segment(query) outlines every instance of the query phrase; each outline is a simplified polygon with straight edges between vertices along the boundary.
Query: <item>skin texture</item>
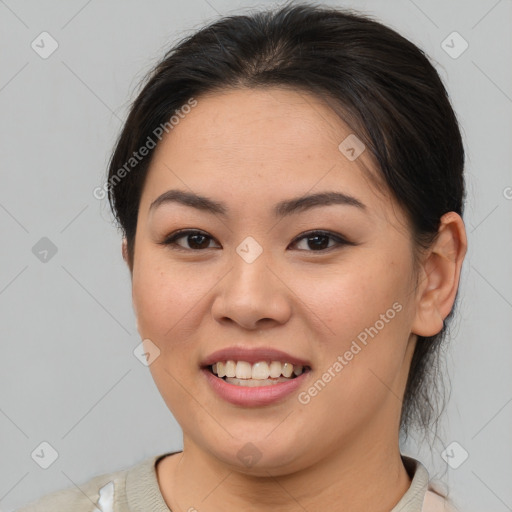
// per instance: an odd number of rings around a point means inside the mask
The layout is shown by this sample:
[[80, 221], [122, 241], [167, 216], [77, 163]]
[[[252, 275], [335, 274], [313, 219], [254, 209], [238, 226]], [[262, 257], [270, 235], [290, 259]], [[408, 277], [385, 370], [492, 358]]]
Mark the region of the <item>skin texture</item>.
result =
[[[416, 337], [438, 334], [453, 304], [466, 247], [463, 219], [452, 211], [443, 217], [438, 238], [415, 273], [412, 240], [406, 217], [387, 189], [374, 187], [366, 172], [379, 176], [368, 149], [352, 162], [337, 147], [352, 132], [320, 98], [301, 92], [276, 88], [233, 90], [197, 98], [199, 104], [158, 144], [141, 196], [132, 266], [123, 241], [123, 255], [131, 271], [134, 310], [141, 339], [150, 339], [161, 351], [149, 368], [164, 401], [183, 429], [184, 452], [163, 459], [157, 466], [158, 481], [166, 503], [173, 511], [195, 509], [200, 511], [237, 510], [310, 510], [390, 511], [407, 490], [411, 482], [399, 456], [399, 413]], [[278, 348], [310, 361], [312, 370], [299, 392], [308, 389], [351, 345], [361, 331], [374, 325], [396, 302], [403, 307], [308, 404], [299, 403], [296, 392], [282, 401], [265, 407], [239, 407], [222, 400], [211, 390], [200, 371], [200, 362], [213, 351], [235, 345]], [[278, 219], [270, 211], [276, 202], [322, 191], [337, 191], [352, 195], [367, 206], [364, 211], [349, 205], [325, 205]], [[175, 203], [167, 203], [149, 212], [151, 202], [170, 188], [191, 191], [224, 203], [230, 212], [226, 218]], [[324, 240], [333, 248], [319, 250], [305, 238], [294, 243], [299, 234], [320, 228], [342, 236], [357, 245], [337, 245], [333, 239]], [[186, 249], [198, 239], [184, 237], [177, 241], [185, 251], [159, 244], [172, 233], [189, 227], [210, 235], [201, 249]], [[241, 258], [235, 248], [249, 235], [264, 249], [252, 264]], [[254, 443], [262, 457], [249, 468], [236, 455], [246, 443]]]

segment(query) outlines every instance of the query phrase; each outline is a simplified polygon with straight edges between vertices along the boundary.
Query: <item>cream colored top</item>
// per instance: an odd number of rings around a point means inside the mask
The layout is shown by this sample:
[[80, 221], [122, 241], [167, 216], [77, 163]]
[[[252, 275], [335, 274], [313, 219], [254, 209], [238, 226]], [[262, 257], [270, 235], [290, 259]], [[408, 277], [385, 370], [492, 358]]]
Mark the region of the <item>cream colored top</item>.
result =
[[[177, 452], [173, 452], [147, 458], [141, 462], [127, 469], [96, 476], [78, 488], [74, 487], [51, 493], [20, 509], [16, 512], [172, 512], [167, 506], [159, 488], [156, 471], [156, 464], [160, 459]], [[411, 485], [398, 503], [390, 512], [458, 512], [446, 500], [431, 489], [429, 482], [429, 475], [425, 467], [416, 459], [402, 455], [404, 465], [412, 478]]]

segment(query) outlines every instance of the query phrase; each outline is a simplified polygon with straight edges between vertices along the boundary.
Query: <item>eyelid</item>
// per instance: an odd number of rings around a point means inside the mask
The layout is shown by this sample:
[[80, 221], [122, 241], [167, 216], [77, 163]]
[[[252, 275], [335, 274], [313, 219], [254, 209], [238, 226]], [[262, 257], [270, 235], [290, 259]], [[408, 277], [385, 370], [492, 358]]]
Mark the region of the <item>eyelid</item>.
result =
[[[323, 249], [317, 251], [313, 250], [300, 250], [301, 252], [322, 254], [345, 245], [354, 246], [359, 244], [350, 241], [342, 235], [328, 230], [318, 229], [313, 229], [299, 234], [289, 245], [293, 245], [303, 240], [314, 235], [324, 236], [330, 238], [336, 242], [334, 246]], [[162, 241], [158, 242], [159, 245], [170, 246], [174, 250], [190, 252], [200, 252], [213, 248], [209, 247], [203, 249], [188, 249], [181, 246], [176, 243], [176, 240], [187, 236], [196, 234], [203, 235], [221, 245], [215, 238], [206, 232], [199, 229], [187, 228], [178, 230], [165, 237]]]
[[[203, 235], [218, 243], [213, 236], [204, 231], [198, 229], [186, 228], [175, 231], [169, 235], [165, 237], [162, 241], [158, 242], [159, 245], [169, 246], [173, 246], [172, 248], [176, 250], [181, 250], [189, 252], [200, 252], [201, 250], [188, 249], [180, 246], [176, 244], [176, 240], [187, 236], [196, 234]], [[202, 249], [203, 252], [205, 249]]]
[[[293, 240], [290, 245], [302, 240], [302, 239], [310, 237], [314, 235], [326, 236], [336, 241], [338, 246], [343, 245], [356, 245], [355, 243], [350, 241], [342, 235], [331, 231], [320, 229], [314, 229], [302, 233]], [[303, 251], [306, 252], [316, 252], [320, 253], [325, 252], [336, 247], [334, 246], [327, 249], [322, 250], [318, 251]]]

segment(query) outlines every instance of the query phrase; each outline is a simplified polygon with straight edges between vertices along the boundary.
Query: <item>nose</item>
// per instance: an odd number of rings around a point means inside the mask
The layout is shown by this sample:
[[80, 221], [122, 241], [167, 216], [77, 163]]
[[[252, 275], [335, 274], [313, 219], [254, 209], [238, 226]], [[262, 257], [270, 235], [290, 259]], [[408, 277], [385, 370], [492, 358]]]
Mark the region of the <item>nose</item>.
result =
[[254, 330], [263, 329], [286, 323], [291, 314], [290, 290], [283, 281], [283, 277], [279, 275], [279, 271], [273, 267], [271, 261], [262, 254], [255, 261], [247, 262], [236, 253], [233, 258], [233, 268], [221, 282], [218, 289], [218, 293], [212, 305], [212, 315], [218, 322], [227, 323], [235, 323], [247, 330]]

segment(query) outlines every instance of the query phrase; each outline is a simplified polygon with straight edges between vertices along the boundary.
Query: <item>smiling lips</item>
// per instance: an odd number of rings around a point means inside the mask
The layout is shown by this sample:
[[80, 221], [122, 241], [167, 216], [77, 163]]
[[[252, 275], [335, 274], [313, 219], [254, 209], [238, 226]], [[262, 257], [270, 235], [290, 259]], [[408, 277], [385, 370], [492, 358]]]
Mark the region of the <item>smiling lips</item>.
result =
[[202, 366], [218, 377], [223, 379], [231, 384], [250, 387], [271, 385], [293, 379], [311, 368], [306, 361], [281, 351], [271, 348], [255, 348], [234, 347], [214, 352], [204, 360]]
[[213, 390], [224, 399], [234, 404], [244, 406], [256, 406], [267, 405], [277, 401], [289, 394], [301, 384], [311, 370], [311, 364], [305, 360], [272, 348], [251, 348], [234, 347], [216, 351], [203, 360], [201, 368]]

